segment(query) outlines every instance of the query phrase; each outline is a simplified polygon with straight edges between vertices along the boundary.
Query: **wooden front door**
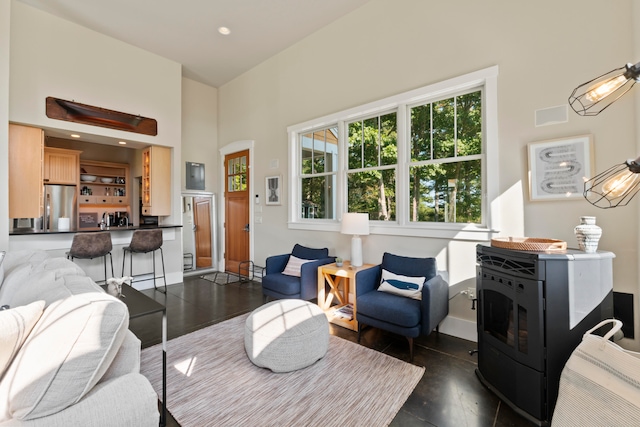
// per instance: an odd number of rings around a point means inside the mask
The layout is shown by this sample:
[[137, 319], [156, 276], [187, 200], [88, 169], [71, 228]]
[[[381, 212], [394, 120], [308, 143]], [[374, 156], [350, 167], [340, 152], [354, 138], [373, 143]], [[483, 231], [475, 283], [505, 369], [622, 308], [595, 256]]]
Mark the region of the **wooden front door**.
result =
[[[241, 262], [249, 260], [249, 174], [249, 151], [245, 150], [225, 156], [225, 269], [229, 272], [238, 273]], [[240, 273], [247, 275], [246, 271]]]
[[196, 258], [196, 268], [202, 268], [211, 267], [212, 265], [211, 218], [211, 199], [203, 197], [194, 197], [193, 201], [194, 209], [194, 220], [195, 230], [194, 234]]

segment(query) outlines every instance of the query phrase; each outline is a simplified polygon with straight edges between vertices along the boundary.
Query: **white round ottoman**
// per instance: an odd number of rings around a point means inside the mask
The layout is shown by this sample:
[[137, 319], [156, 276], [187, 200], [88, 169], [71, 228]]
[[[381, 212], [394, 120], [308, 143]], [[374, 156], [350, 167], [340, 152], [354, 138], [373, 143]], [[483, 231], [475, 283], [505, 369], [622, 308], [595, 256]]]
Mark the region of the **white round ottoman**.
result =
[[245, 329], [245, 350], [250, 360], [257, 366], [267, 368], [275, 372], [288, 372], [307, 367], [323, 357], [327, 353], [329, 338], [329, 325], [325, 314], [317, 305], [306, 301], [294, 299], [286, 299], [271, 302], [260, 307], [253, 311], [246, 320]]

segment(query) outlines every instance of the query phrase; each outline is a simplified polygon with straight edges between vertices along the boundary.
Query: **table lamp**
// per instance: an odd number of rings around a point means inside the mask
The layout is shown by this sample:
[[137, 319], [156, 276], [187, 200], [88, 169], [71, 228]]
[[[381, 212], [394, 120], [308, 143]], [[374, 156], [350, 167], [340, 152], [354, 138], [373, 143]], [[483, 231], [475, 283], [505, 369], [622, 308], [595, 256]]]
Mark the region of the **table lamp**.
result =
[[344, 213], [342, 218], [341, 229], [341, 234], [349, 234], [353, 235], [351, 243], [351, 265], [355, 267], [359, 267], [363, 265], [362, 254], [362, 242], [360, 236], [363, 235], [369, 235], [369, 219], [367, 213]]

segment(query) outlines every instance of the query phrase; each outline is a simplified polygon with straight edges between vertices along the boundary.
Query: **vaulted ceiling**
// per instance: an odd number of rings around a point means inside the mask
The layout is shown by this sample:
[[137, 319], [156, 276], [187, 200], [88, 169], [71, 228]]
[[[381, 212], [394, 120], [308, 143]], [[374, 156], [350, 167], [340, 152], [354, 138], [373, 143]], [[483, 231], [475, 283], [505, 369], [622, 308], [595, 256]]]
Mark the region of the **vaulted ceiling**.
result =
[[[370, 0], [183, 0], [18, 0], [24, 3], [83, 26], [182, 64], [183, 76], [217, 88], [305, 37], [365, 4]], [[225, 36], [218, 32], [218, 28], [224, 26], [230, 30], [230, 34]]]

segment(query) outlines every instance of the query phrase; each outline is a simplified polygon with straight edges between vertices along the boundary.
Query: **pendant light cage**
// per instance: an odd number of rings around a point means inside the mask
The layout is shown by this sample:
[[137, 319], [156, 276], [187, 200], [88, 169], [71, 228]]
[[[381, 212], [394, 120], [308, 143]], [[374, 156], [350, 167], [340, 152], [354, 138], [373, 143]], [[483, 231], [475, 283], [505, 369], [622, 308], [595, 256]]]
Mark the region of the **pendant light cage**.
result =
[[580, 85], [570, 94], [568, 101], [570, 106], [578, 115], [585, 116], [595, 116], [599, 114], [620, 98], [632, 88], [640, 77], [640, 63], [634, 65], [630, 64], [620, 68], [615, 69]]
[[593, 205], [599, 208], [606, 209], [621, 206], [626, 206], [635, 196], [640, 190], [640, 158], [633, 160], [628, 160], [625, 162], [614, 166], [584, 182], [584, 191], [583, 195], [586, 200]]

